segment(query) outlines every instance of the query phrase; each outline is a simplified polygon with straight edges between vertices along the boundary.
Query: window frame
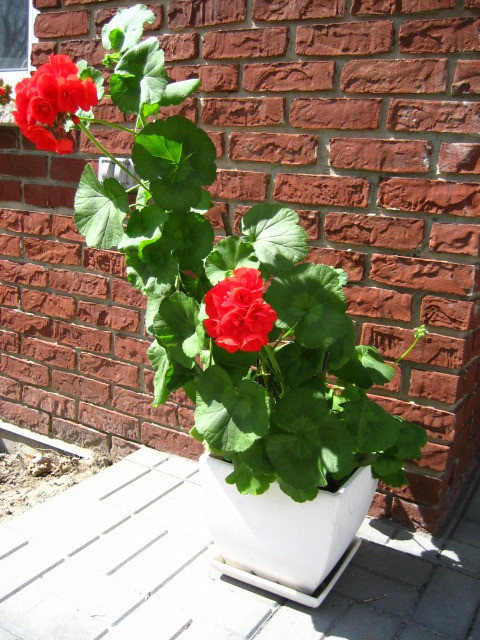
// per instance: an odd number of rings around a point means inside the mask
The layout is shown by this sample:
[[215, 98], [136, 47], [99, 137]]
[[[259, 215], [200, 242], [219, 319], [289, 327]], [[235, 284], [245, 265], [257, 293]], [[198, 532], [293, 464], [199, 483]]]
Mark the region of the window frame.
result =
[[27, 69], [17, 70], [5, 70], [0, 67], [0, 76], [3, 80], [4, 84], [9, 84], [12, 88], [14, 90], [17, 83], [21, 81], [22, 79], [30, 76], [32, 71], [36, 68], [31, 64], [31, 58], [32, 44], [39, 41], [34, 35], [34, 25], [36, 16], [39, 14], [39, 11], [33, 7], [33, 0], [30, 0], [29, 4], [28, 25], [28, 38], [27, 47], [28, 45]]

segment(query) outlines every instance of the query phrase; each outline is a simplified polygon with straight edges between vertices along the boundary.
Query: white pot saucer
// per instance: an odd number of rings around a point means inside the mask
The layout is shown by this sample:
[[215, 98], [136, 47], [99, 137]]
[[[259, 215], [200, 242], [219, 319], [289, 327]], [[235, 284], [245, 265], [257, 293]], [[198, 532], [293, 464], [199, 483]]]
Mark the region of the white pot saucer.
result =
[[222, 557], [218, 556], [214, 557], [210, 562], [211, 566], [223, 574], [256, 587], [299, 603], [308, 607], [316, 608], [324, 601], [354, 556], [361, 544], [361, 539], [355, 537], [340, 560], [325, 579], [312, 594], [307, 594], [273, 581], [260, 577], [253, 573], [227, 564]]

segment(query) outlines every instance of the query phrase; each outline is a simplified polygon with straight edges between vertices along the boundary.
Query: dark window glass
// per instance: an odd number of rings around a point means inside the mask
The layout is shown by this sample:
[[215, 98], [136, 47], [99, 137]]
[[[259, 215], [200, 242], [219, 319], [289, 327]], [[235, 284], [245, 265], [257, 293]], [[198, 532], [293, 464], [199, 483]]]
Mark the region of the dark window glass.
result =
[[26, 70], [28, 67], [28, 62], [29, 0], [0, 0], [0, 70]]

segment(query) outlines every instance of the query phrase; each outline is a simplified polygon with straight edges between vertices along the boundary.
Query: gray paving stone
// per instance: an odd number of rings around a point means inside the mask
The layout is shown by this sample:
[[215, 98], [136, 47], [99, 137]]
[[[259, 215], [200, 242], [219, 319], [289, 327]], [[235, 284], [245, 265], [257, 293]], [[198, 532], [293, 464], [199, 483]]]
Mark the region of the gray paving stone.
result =
[[79, 613], [75, 606], [69, 606], [44, 592], [40, 579], [20, 591], [0, 604], [0, 619], [10, 625], [18, 628], [22, 640], [94, 640], [105, 631], [105, 626], [93, 618]]
[[328, 636], [328, 640], [389, 640], [393, 639], [396, 629], [399, 625], [399, 619], [391, 616], [385, 615], [381, 616], [375, 611], [363, 605], [354, 605], [335, 623]]
[[178, 640], [245, 640], [246, 636], [240, 636], [220, 627], [210, 624], [193, 620], [191, 624], [178, 636]]
[[175, 487], [181, 484], [183, 481], [175, 477], [154, 469], [130, 483], [126, 486], [112, 493], [106, 498], [102, 500], [102, 504], [107, 504], [114, 505], [127, 510], [131, 513], [137, 512], [143, 509], [160, 498]]
[[328, 630], [336, 620], [341, 618], [351, 605], [347, 599], [337, 594], [331, 593], [318, 609], [313, 609], [292, 603], [281, 606], [267, 622], [261, 632], [256, 636], [254, 640], [292, 640], [296, 638], [303, 640], [320, 640], [324, 638]]
[[158, 466], [158, 470], [162, 471], [163, 473], [167, 473], [181, 479], [185, 479], [198, 472], [198, 463], [188, 459], [175, 456], [171, 456]]
[[397, 528], [394, 534], [388, 543], [388, 547], [416, 557], [420, 557], [425, 560], [432, 562], [436, 562], [440, 553], [442, 541], [437, 540], [419, 532], [414, 533], [404, 529]]
[[448, 540], [443, 551], [442, 552], [439, 560], [441, 564], [453, 568], [461, 569], [473, 575], [480, 576], [480, 550], [476, 547], [452, 540]]
[[403, 585], [393, 580], [381, 577], [356, 566], [349, 566], [335, 587], [335, 591], [342, 593], [359, 601], [378, 611], [387, 611], [400, 617], [409, 615], [419, 597], [419, 592], [415, 587], [408, 585]]
[[104, 573], [113, 572], [147, 546], [166, 534], [166, 530], [157, 524], [138, 517], [133, 516], [104, 535], [82, 550], [75, 556], [76, 560]]
[[477, 548], [477, 553], [480, 553], [480, 522], [471, 521], [469, 520], [461, 520], [450, 538], [466, 545], [471, 545]]
[[61, 556], [54, 550], [32, 543], [30, 543], [2, 559], [0, 562], [0, 602], [22, 586], [37, 578], [51, 569], [62, 561]]
[[425, 626], [430, 627], [455, 639], [463, 639], [468, 629], [477, 607], [480, 602], [480, 580], [443, 567], [438, 567], [433, 576], [414, 613], [414, 621]]
[[2, 628], [0, 625], [0, 640], [23, 640], [20, 636], [7, 630], [8, 629]]
[[467, 640], [480, 640], [480, 612], [478, 612], [475, 619], [470, 631], [467, 636]]
[[142, 466], [129, 461], [126, 458], [101, 471], [68, 490], [74, 492], [79, 492], [99, 499], [103, 499], [113, 491], [117, 490], [138, 478], [142, 475], [148, 473], [148, 469]]
[[465, 512], [464, 517], [467, 519], [475, 521], [480, 523], [480, 486], [474, 494]]
[[391, 537], [395, 532], [397, 527], [393, 523], [381, 520], [366, 518], [361, 525], [356, 535], [365, 540], [376, 542], [383, 545], [387, 544]]
[[7, 520], [7, 523], [0, 525], [0, 560], [28, 543], [28, 538], [21, 532], [14, 528], [10, 527]]
[[181, 602], [192, 619], [210, 624], [214, 624], [242, 637], [247, 635], [277, 607], [277, 601], [271, 595], [230, 579], [223, 577], [216, 571], [210, 568], [208, 563], [213, 550], [209, 550], [203, 554], [160, 589], [157, 594], [163, 601], [177, 606]]
[[160, 464], [169, 457], [169, 454], [153, 449], [145, 447], [140, 447], [139, 449], [125, 458], [128, 462], [138, 464], [150, 468], [154, 468]]
[[393, 549], [370, 542], [364, 541], [354, 557], [353, 561], [353, 565], [359, 566], [389, 578], [420, 588], [429, 578], [433, 573], [433, 566], [429, 563], [417, 557], [410, 556]]
[[451, 640], [451, 637], [442, 634], [434, 630], [430, 629], [417, 625], [413, 624], [408, 624], [400, 633], [397, 640]]

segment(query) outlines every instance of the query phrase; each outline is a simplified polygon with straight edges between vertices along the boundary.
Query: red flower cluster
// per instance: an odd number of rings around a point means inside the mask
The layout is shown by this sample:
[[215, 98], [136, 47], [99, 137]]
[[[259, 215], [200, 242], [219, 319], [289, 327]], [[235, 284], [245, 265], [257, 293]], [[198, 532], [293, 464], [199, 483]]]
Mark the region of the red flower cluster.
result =
[[232, 276], [216, 284], [205, 296], [206, 312], [209, 317], [204, 323], [208, 334], [216, 340], [216, 344], [230, 353], [234, 353], [239, 350], [249, 352], [259, 351], [268, 341], [267, 334], [272, 330], [274, 321], [277, 319], [277, 315], [270, 305], [263, 301], [263, 281], [258, 270], [251, 268], [239, 268], [234, 271]]
[[[86, 111], [97, 104], [98, 100], [96, 85], [90, 77], [80, 81], [77, 67], [67, 55], [50, 55], [48, 63], [41, 65], [31, 77], [24, 79], [16, 85], [16, 109], [13, 113], [17, 124], [26, 138], [35, 143], [37, 148], [44, 151], [55, 151], [60, 154], [71, 153], [73, 149], [73, 142], [66, 138], [64, 124], [68, 117], [72, 117], [75, 122], [75, 112], [80, 108]], [[60, 135], [58, 139], [50, 128]]]

